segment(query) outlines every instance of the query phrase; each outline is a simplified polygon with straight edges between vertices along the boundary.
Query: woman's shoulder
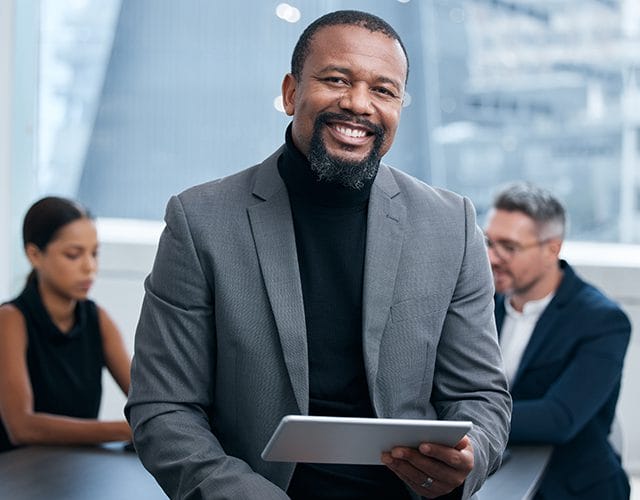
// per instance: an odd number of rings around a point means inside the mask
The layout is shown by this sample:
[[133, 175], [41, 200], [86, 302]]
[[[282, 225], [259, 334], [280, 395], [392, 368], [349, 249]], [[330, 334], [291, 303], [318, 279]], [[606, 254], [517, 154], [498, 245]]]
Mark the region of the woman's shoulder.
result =
[[104, 307], [101, 306], [94, 302], [93, 305], [95, 312], [96, 318], [98, 322], [100, 331], [103, 334], [109, 330], [115, 325], [114, 321], [111, 316]]
[[13, 334], [26, 334], [26, 322], [22, 311], [12, 303], [6, 303], [1, 305], [0, 306], [0, 334], [10, 333]]
[[0, 322], [5, 322], [17, 321], [21, 320], [24, 321], [24, 317], [20, 309], [16, 305], [11, 302], [8, 302], [0, 305]]

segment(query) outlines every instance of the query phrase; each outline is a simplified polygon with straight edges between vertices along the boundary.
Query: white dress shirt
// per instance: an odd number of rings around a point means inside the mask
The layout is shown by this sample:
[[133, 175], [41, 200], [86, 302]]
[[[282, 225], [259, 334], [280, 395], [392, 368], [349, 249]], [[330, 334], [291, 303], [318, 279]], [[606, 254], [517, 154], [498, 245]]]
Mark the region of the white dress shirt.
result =
[[512, 385], [525, 349], [528, 344], [536, 324], [545, 309], [553, 297], [556, 292], [553, 292], [541, 299], [530, 301], [524, 304], [522, 312], [515, 310], [511, 304], [509, 297], [505, 297], [505, 310], [506, 314], [502, 325], [500, 339], [500, 345], [502, 352], [505, 371], [510, 387]]

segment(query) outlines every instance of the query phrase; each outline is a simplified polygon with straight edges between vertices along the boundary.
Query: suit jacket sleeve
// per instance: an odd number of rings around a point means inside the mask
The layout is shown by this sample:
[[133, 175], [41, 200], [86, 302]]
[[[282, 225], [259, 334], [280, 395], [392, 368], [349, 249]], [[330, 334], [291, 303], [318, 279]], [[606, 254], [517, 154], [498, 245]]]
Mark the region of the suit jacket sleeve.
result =
[[145, 297], [136, 333], [131, 390], [125, 412], [133, 430], [135, 447], [143, 464], [154, 476], [170, 498], [205, 498], [282, 499], [288, 497], [282, 490], [252, 470], [246, 462], [227, 455], [210, 427], [208, 415], [211, 409], [215, 387], [215, 336], [214, 306], [211, 291], [214, 283], [208, 282], [201, 264], [180, 199], [174, 196], [168, 203], [165, 219], [166, 227], [162, 235], [152, 271], [145, 283]]
[[502, 360], [498, 344], [494, 318], [493, 281], [481, 229], [476, 225], [474, 208], [465, 198], [466, 242], [465, 251], [454, 292], [445, 319], [438, 349], [433, 385], [432, 402], [441, 419], [470, 420], [475, 424], [469, 434], [474, 447], [474, 468], [464, 484], [463, 498], [467, 498], [481, 486], [488, 474], [498, 468], [508, 438], [511, 409], [511, 401], [502, 367]]

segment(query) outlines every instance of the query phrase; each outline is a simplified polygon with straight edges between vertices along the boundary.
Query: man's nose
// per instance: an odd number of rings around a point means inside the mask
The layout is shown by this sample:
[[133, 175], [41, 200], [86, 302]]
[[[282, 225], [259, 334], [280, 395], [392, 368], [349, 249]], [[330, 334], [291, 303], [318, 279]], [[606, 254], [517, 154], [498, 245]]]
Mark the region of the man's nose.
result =
[[345, 91], [340, 100], [339, 105], [342, 109], [348, 110], [357, 115], [368, 115], [373, 112], [370, 92], [368, 86], [363, 83], [361, 84], [354, 84]]
[[491, 265], [495, 265], [503, 262], [503, 259], [499, 256], [494, 247], [495, 246], [487, 246], [487, 250], [489, 259]]

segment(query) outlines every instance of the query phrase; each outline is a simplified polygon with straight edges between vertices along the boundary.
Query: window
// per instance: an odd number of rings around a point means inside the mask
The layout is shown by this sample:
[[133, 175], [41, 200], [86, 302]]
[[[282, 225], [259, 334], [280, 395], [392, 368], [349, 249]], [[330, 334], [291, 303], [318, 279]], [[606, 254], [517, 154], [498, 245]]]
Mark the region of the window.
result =
[[278, 108], [277, 100], [293, 47], [302, 29], [313, 19], [330, 10], [349, 8], [368, 10], [388, 20], [401, 34], [411, 58], [409, 96], [395, 145], [384, 160], [432, 184], [449, 188], [472, 198], [481, 217], [500, 183], [525, 178], [549, 188], [565, 201], [570, 215], [570, 239], [640, 243], [640, 71], [635, 54], [640, 53], [640, 5], [636, 0], [606, 1], [438, 0], [422, 1], [300, 1], [289, 6], [263, 2], [217, 2], [197, 1], [41, 0], [37, 147], [38, 185], [39, 193], [59, 193], [79, 198], [101, 217], [161, 219], [168, 197], [191, 185], [232, 173], [261, 160], [280, 145], [288, 119]]

